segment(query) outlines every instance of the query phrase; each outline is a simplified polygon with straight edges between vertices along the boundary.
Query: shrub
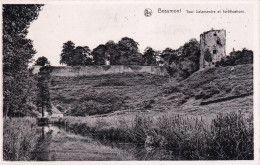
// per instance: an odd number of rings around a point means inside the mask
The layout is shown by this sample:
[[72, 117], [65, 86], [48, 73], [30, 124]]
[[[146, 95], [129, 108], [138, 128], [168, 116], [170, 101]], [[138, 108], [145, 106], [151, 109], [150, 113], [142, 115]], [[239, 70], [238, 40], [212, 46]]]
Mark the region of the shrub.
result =
[[215, 64], [218, 66], [232, 66], [246, 64], [253, 64], [253, 51], [249, 50], [248, 51], [245, 47], [242, 51], [234, 51], [234, 50], [229, 54], [231, 55], [223, 57], [220, 61]]
[[220, 93], [219, 89], [216, 87], [210, 87], [208, 88], [204, 88], [198, 93], [200, 94], [195, 95], [195, 99], [207, 99], [212, 97], [213, 95], [218, 94]]
[[93, 86], [95, 87], [110, 86], [127, 86], [127, 85], [123, 80], [113, 79], [108, 79], [96, 85]]
[[181, 91], [179, 85], [178, 84], [176, 85], [167, 84], [163, 86], [163, 93], [168, 94], [170, 94], [176, 92], [180, 92]]
[[152, 104], [156, 103], [155, 102], [155, 100], [151, 99], [150, 100], [146, 100], [142, 102], [139, 104], [138, 103], [138, 107], [146, 109], [151, 109], [152, 108]]
[[76, 103], [71, 110], [66, 113], [67, 115], [76, 116], [82, 116], [100, 114], [104, 114], [120, 109], [124, 104], [125, 99], [127, 99], [127, 97], [123, 97], [117, 94], [115, 94], [112, 92], [107, 92], [99, 93], [95, 92], [91, 92], [86, 94], [76, 101]]

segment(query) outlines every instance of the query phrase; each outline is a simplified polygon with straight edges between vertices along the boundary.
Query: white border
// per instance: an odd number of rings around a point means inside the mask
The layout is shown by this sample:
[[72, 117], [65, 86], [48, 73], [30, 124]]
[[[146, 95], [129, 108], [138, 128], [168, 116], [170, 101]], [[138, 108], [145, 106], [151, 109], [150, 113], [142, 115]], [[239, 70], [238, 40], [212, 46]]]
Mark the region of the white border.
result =
[[[3, 161], [3, 152], [2, 154], [3, 141], [2, 137], [3, 133], [3, 124], [1, 119], [1, 123], [0, 136], [1, 141], [0, 148], [1, 148], [0, 155], [1, 164], [63, 164], [84, 164], [88, 163], [95, 164], [101, 164], [106, 163], [107, 165], [114, 164], [122, 164], [126, 165], [133, 164], [143, 164], [147, 165], [154, 164], [182, 164], [180, 165], [187, 164], [201, 165], [204, 164], [228, 164], [233, 165], [241, 164], [245, 165], [250, 164], [259, 164], [259, 133], [260, 129], [259, 128], [260, 108], [259, 103], [260, 99], [259, 94], [260, 90], [260, 83], [259, 78], [260, 74], [260, 70], [259, 63], [260, 65], [259, 50], [259, 38], [260, 40], [259, 33], [259, 2], [256, 0], [241, 0], [237, 1], [231, 0], [213, 0], [209, 1], [185, 0], [186, 1], [175, 0], [169, 1], [171, 0], [155, 0], [151, 1], [147, 0], [134, 0], [130, 1], [126, 0], [112, 0], [108, 1], [104, 0], [96, 0], [98, 1], [90, 0], [30, 0], [1, 0], [0, 4], [62, 4], [70, 4], [79, 3], [83, 4], [90, 3], [146, 3], [150, 4], [159, 3], [186, 4], [217, 4], [221, 3], [230, 4], [254, 4], [254, 16], [253, 20], [254, 24], [254, 37], [252, 42], [254, 43], [254, 97], [254, 150], [254, 154], [255, 160], [251, 161], [197, 161], [59, 161], [37, 162], [33, 161], [29, 162], [13, 162]], [[3, 95], [2, 87], [3, 83], [1, 78], [1, 89], [0, 91], [2, 97]], [[0, 106], [1, 108], [0, 115], [2, 118], [2, 98]], [[2, 62], [1, 65], [1, 70], [0, 75], [2, 78]], [[2, 19], [2, 17], [2, 6], [0, 15]], [[2, 53], [2, 47], [1, 45], [0, 50]], [[0, 34], [2, 35], [2, 27]], [[2, 61], [2, 55], [0, 60]], [[1, 44], [2, 42], [2, 37], [1, 38]]]

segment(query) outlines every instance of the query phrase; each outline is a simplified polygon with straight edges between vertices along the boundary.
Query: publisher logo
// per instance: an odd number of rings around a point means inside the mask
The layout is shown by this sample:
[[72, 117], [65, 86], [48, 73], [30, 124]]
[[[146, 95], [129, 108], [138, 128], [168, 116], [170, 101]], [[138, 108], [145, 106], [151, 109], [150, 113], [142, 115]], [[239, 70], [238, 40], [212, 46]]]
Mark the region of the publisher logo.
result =
[[146, 17], [150, 17], [152, 14], [152, 10], [148, 8], [144, 10], [144, 14]]

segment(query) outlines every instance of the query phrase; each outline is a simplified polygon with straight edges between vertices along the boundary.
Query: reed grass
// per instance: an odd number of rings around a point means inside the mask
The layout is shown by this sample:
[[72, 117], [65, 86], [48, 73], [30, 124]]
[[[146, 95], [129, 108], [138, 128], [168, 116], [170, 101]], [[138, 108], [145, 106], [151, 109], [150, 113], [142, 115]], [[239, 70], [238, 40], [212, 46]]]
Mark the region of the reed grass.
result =
[[163, 115], [155, 116], [147, 116], [135, 115], [103, 117], [65, 117], [61, 122], [64, 126], [73, 131], [84, 135], [91, 134], [96, 138], [124, 142], [130, 142], [147, 146], [151, 146], [159, 148], [164, 148], [181, 157], [187, 160], [252, 160], [254, 157], [253, 150], [254, 152], [253, 131], [253, 115], [246, 116], [241, 113], [233, 113], [220, 114], [212, 118], [212, 120], [208, 120], [201, 117], [183, 116], [168, 113]]
[[36, 119], [27, 117], [25, 118], [11, 118], [3, 119], [3, 150], [3, 159], [7, 161], [27, 161], [32, 159], [32, 154], [31, 154], [34, 149], [38, 139], [36, 127]]

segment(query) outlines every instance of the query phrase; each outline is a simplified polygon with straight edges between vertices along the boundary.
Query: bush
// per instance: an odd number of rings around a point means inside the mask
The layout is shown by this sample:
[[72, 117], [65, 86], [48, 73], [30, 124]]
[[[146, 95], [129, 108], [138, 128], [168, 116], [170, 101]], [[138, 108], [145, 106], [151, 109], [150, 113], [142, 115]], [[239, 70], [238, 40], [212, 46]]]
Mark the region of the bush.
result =
[[151, 109], [152, 108], [152, 104], [156, 103], [155, 102], [155, 100], [151, 99], [150, 100], [146, 100], [137, 105], [138, 107], [146, 109]]
[[119, 95], [117, 95], [111, 92], [95, 93], [97, 92], [91, 92], [87, 94], [86, 94], [79, 99], [75, 105], [70, 111], [66, 113], [67, 115], [76, 116], [82, 116], [100, 114], [104, 114], [120, 109], [123, 105], [126, 98]]
[[161, 56], [166, 62], [166, 69], [170, 76], [174, 77], [178, 80], [183, 80], [187, 78], [192, 74], [198, 70], [199, 70], [199, 65], [200, 53], [199, 42], [195, 39], [191, 39], [187, 42], [176, 50], [172, 50], [168, 48], [167, 48], [163, 51]]
[[93, 86], [95, 87], [110, 86], [127, 86], [127, 84], [122, 80], [120, 80], [116, 79], [118, 80], [114, 79], [108, 79], [96, 85]]
[[163, 86], [163, 93], [168, 94], [170, 94], [176, 92], [180, 92], [181, 90], [179, 85], [177, 84], [178, 85], [167, 84]]
[[245, 47], [242, 51], [234, 51], [229, 54], [231, 55], [222, 58], [221, 61], [217, 62], [216, 65], [217, 66], [232, 66], [246, 64], [253, 64], [253, 51], [249, 50], [248, 51]]
[[205, 87], [207, 88], [203, 88], [196, 96], [195, 94], [195, 99], [208, 99], [212, 97], [213, 95], [218, 94], [220, 93], [219, 89], [216, 87]]

